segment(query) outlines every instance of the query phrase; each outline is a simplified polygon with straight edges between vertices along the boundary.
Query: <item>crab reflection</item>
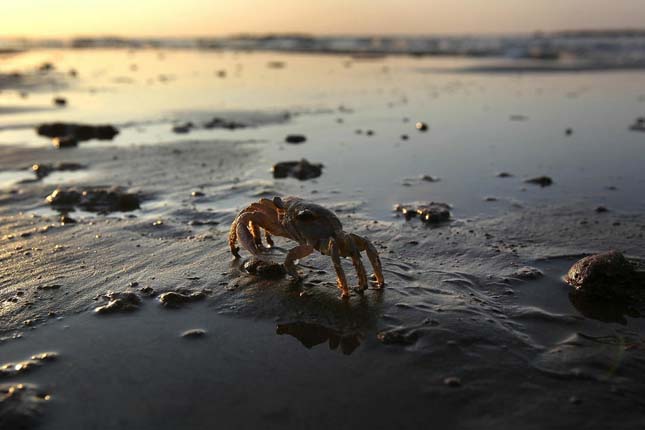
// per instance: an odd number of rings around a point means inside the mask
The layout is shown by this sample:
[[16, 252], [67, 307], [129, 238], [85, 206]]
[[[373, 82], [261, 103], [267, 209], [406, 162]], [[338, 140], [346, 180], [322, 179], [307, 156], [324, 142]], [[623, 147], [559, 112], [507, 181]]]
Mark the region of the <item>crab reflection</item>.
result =
[[295, 323], [277, 324], [276, 334], [280, 335], [287, 334], [292, 336], [299, 340], [306, 348], [310, 349], [315, 346], [328, 341], [330, 350], [340, 350], [344, 355], [349, 355], [355, 351], [360, 344], [361, 338], [360, 334], [354, 333], [344, 334], [339, 331], [316, 324], [301, 322], [293, 322]]

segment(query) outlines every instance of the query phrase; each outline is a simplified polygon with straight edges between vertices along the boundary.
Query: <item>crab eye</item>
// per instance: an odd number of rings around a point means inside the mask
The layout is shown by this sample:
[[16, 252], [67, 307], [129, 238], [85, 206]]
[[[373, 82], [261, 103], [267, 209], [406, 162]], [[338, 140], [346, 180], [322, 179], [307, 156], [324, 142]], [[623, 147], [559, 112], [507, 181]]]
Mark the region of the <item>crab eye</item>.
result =
[[297, 213], [296, 218], [301, 221], [310, 221], [315, 219], [316, 217], [314, 213], [309, 210], [305, 209], [306, 210], [302, 210]]

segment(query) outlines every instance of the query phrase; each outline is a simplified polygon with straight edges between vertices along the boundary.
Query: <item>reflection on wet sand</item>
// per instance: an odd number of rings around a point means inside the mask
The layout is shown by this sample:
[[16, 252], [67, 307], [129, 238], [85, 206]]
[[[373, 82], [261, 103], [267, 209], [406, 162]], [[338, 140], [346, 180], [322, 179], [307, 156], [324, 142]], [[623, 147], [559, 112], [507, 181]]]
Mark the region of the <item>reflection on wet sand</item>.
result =
[[612, 322], [626, 325], [627, 321], [626, 317], [637, 318], [642, 316], [639, 311], [630, 304], [622, 301], [610, 301], [588, 296], [574, 292], [569, 293], [570, 302], [583, 316], [603, 322]]
[[346, 355], [350, 355], [357, 349], [360, 344], [361, 338], [360, 334], [354, 333], [344, 333], [316, 324], [301, 322], [278, 324], [276, 334], [280, 335], [287, 334], [292, 336], [299, 340], [306, 348], [310, 349], [317, 345], [321, 344], [328, 341], [330, 350], [338, 350], [339, 346], [342, 353]]

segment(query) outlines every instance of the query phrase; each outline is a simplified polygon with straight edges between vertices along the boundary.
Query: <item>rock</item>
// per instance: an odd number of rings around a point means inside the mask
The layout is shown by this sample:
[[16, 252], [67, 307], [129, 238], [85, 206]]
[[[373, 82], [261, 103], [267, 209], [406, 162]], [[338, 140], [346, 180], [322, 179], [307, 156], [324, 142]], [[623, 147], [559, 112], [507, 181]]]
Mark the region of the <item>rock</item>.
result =
[[194, 126], [193, 122], [188, 122], [186, 123], [173, 126], [172, 131], [177, 134], [184, 134], [189, 133]]
[[[569, 270], [564, 279], [571, 286], [579, 293], [596, 296], [604, 298], [624, 298], [629, 297], [629, 290], [637, 277], [634, 265], [625, 258], [623, 254], [617, 251], [611, 251], [594, 255], [583, 258], [576, 262]], [[642, 284], [640, 288], [642, 291]]]
[[199, 191], [193, 191], [191, 194], [192, 197], [202, 197], [206, 195], [203, 192]]
[[306, 141], [306, 136], [297, 134], [286, 135], [285, 142], [287, 143], [294, 144], [298, 144], [302, 143]]
[[55, 97], [53, 100], [53, 104], [60, 107], [63, 107], [67, 105], [67, 101], [65, 98], [61, 97]]
[[397, 329], [382, 331], [377, 334], [377, 339], [381, 342], [388, 345], [410, 345], [414, 344], [418, 340], [418, 336], [416, 332], [405, 333], [404, 331]]
[[176, 292], [168, 292], [161, 294], [158, 298], [160, 302], [164, 307], [173, 308], [178, 308], [184, 304], [197, 301], [202, 300], [207, 296], [202, 292], [194, 292], [187, 294]]
[[283, 264], [276, 263], [270, 262], [255, 258], [254, 258], [246, 262], [243, 267], [249, 273], [263, 278], [270, 279], [275, 279], [285, 277], [286, 271]]
[[133, 292], [111, 292], [111, 291], [102, 296], [106, 299], [110, 301], [105, 305], [97, 307], [94, 311], [98, 314], [105, 314], [121, 312], [130, 312], [138, 309], [141, 303], [141, 299]]
[[645, 117], [641, 117], [636, 119], [634, 123], [630, 126], [630, 130], [635, 131], [645, 132]]
[[79, 142], [93, 139], [104, 140], [112, 140], [119, 132], [113, 125], [90, 125], [71, 123], [58, 123], [47, 123], [39, 125], [36, 130], [39, 135], [51, 138], [68, 138]]
[[549, 186], [553, 184], [553, 180], [550, 177], [546, 176], [541, 176], [533, 178], [532, 178], [525, 180], [525, 182], [543, 187]]
[[423, 175], [419, 178], [423, 181], [430, 182], [439, 182], [440, 180], [440, 178], [431, 176], [432, 175]]
[[416, 129], [423, 132], [427, 131], [429, 127], [428, 126], [426, 123], [422, 122], [417, 122], [415, 125]]
[[68, 224], [72, 224], [77, 222], [75, 219], [69, 216], [65, 213], [66, 214], [62, 214], [59, 220], [61, 224], [65, 225]]
[[595, 208], [595, 212], [598, 213], [605, 213], [609, 211], [605, 206], [599, 206]]
[[567, 128], [565, 131], [565, 135], [567, 136], [571, 136], [573, 134], [573, 130], [571, 128]]
[[247, 127], [247, 125], [243, 123], [216, 117], [203, 124], [203, 127], [206, 129], [220, 128], [224, 129], [233, 130]]
[[65, 171], [75, 171], [87, 168], [85, 166], [78, 163], [68, 162], [64, 162], [56, 165], [50, 164], [33, 164], [31, 169], [35, 174], [38, 179], [42, 179], [54, 172]]
[[306, 180], [315, 178], [321, 176], [323, 165], [321, 164], [315, 164], [309, 163], [305, 158], [300, 161], [296, 161], [280, 162], [274, 165], [272, 170], [274, 178], [281, 178], [292, 177], [301, 180]]
[[501, 172], [497, 174], [497, 177], [502, 178], [509, 178], [514, 176], [510, 173], [506, 172]]
[[46, 197], [46, 201], [54, 208], [63, 212], [68, 212], [77, 207], [86, 211], [100, 213], [123, 212], [127, 212], [139, 209], [140, 203], [138, 194], [134, 193], [129, 193], [118, 187], [112, 188], [92, 188], [81, 190], [72, 188], [64, 190], [59, 188]]
[[461, 386], [461, 382], [460, 378], [456, 377], [445, 377], [443, 381], [444, 385], [446, 385], [452, 387], [459, 387]]
[[398, 204], [395, 206], [395, 210], [402, 213], [406, 220], [409, 220], [414, 217], [418, 217], [425, 223], [434, 224], [444, 222], [449, 220], [451, 215], [450, 210], [450, 205], [445, 203], [433, 202], [416, 206], [412, 205], [404, 205]]
[[24, 430], [34, 428], [39, 417], [42, 413], [42, 405], [51, 399], [51, 396], [33, 384], [16, 383], [18, 384], [0, 384], [0, 429]]
[[535, 280], [540, 278], [544, 275], [542, 271], [534, 267], [529, 266], [525, 266], [518, 269], [510, 275], [513, 277], [518, 278], [524, 280]]
[[191, 329], [181, 333], [181, 337], [190, 339], [201, 338], [205, 336], [207, 332], [203, 329]]

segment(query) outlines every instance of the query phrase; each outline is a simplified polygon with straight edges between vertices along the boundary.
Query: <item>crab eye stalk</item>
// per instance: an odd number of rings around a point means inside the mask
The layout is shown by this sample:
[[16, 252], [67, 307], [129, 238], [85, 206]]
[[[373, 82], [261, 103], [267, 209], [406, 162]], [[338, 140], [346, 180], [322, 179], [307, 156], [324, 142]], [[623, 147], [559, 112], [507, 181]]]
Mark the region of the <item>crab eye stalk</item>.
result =
[[311, 211], [307, 209], [299, 211], [296, 215], [296, 218], [301, 221], [311, 221], [315, 219], [317, 219], [316, 218], [315, 214]]

